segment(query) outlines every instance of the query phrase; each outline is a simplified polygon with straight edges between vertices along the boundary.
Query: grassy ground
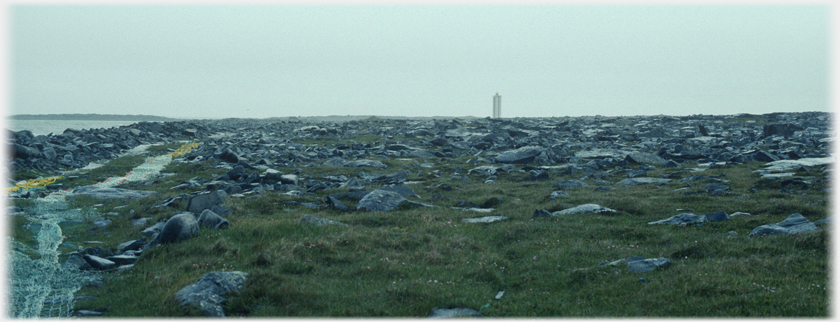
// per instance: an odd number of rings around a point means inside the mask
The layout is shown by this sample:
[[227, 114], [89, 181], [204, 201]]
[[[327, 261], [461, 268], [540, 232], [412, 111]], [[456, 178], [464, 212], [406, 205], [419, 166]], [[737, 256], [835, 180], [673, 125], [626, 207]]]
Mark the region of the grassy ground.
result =
[[[77, 294], [96, 297], [75, 303], [78, 309], [104, 310], [107, 317], [178, 316], [197, 315], [197, 310], [179, 307], [173, 294], [208, 272], [238, 270], [249, 274], [243, 291], [230, 295], [224, 309], [228, 316], [267, 317], [425, 317], [435, 308], [468, 307], [491, 317], [612, 317], [829, 316], [828, 278], [829, 234], [825, 231], [795, 235], [749, 238], [748, 233], [759, 225], [779, 222], [796, 212], [815, 222], [828, 216], [825, 176], [817, 169], [796, 174], [816, 183], [793, 194], [779, 193], [778, 181], [763, 180], [753, 172], [764, 164], [754, 163], [710, 169], [699, 174], [730, 180], [730, 193], [718, 197], [707, 194], [681, 195], [713, 182], [693, 181], [688, 189], [676, 179], [664, 185], [651, 184], [598, 192], [593, 187], [568, 189], [570, 197], [548, 198], [556, 181], [581, 178], [582, 174], [564, 175], [552, 170], [549, 182], [518, 182], [526, 173], [501, 173], [494, 184], [483, 184], [485, 176], [473, 174], [470, 181], [453, 180], [451, 167], [473, 168], [459, 160], [385, 160], [388, 169], [302, 168], [303, 175], [319, 181], [328, 174], [354, 176], [360, 172], [385, 174], [407, 169], [416, 184], [408, 185], [421, 197], [418, 201], [441, 208], [402, 209], [384, 213], [354, 212], [345, 213], [326, 208], [310, 209], [289, 202], [322, 202], [325, 195], [346, 190], [324, 189], [311, 196], [289, 196], [270, 191], [261, 195], [227, 199], [223, 206], [236, 211], [227, 217], [231, 228], [219, 231], [203, 229], [201, 235], [181, 243], [158, 246], [146, 252], [131, 271], [104, 273], [105, 286], [81, 289]], [[128, 188], [159, 191], [158, 195], [137, 201], [74, 198], [73, 206], [120, 213], [106, 230], [68, 231], [66, 243], [82, 244], [93, 239], [112, 249], [124, 241], [140, 238], [142, 227], [133, 227], [127, 219], [145, 217], [163, 220], [186, 208], [186, 203], [176, 203], [169, 209], [152, 208], [167, 198], [197, 190], [171, 190], [173, 186], [196, 176], [208, 180], [226, 171], [214, 167], [216, 160], [200, 164], [172, 163], [163, 172], [178, 174]], [[675, 215], [678, 208], [691, 208], [697, 214], [747, 212], [753, 216], [734, 216], [731, 220], [699, 226], [650, 225], [646, 223]], [[632, 256], [668, 257], [674, 264], [648, 273], [633, 273], [620, 266], [598, 266], [602, 263]], [[559, 210], [591, 202], [619, 211], [612, 215], [586, 214], [530, 219], [535, 209]], [[127, 165], [143, 162], [126, 156], [75, 180], [98, 180], [123, 173]], [[482, 204], [493, 197], [503, 200], [490, 215], [450, 208], [460, 201]], [[351, 226], [312, 227], [298, 222], [306, 214], [344, 222]], [[501, 214], [510, 219], [488, 224], [465, 224], [460, 219]], [[13, 223], [15, 240], [31, 238], [17, 219]], [[681, 171], [672, 169], [649, 170], [650, 177]], [[619, 170], [605, 179], [615, 183], [627, 177]], [[453, 186], [452, 192], [433, 188], [441, 182]], [[435, 168], [419, 168], [423, 162], [435, 162]], [[505, 295], [499, 300], [492, 299], [502, 289]], [[687, 177], [698, 173], [684, 172], [677, 176]], [[293, 168], [277, 168], [288, 174]]]

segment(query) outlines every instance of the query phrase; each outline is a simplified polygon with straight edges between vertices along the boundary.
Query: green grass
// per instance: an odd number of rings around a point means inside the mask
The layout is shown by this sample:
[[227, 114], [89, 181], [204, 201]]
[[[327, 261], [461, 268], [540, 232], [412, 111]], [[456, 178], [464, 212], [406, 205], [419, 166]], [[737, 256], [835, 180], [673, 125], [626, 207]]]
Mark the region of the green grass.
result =
[[[760, 317], [828, 316], [828, 266], [830, 233], [823, 231], [788, 236], [746, 237], [758, 225], [780, 222], [793, 213], [800, 213], [813, 222], [828, 215], [826, 183], [816, 184], [795, 194], [782, 194], [774, 184], [751, 172], [764, 164], [754, 163], [705, 170], [704, 176], [724, 174], [731, 192], [721, 196], [680, 194], [713, 182], [693, 181], [689, 190], [677, 179], [663, 185], [651, 184], [598, 192], [592, 187], [565, 190], [572, 196], [549, 199], [552, 183], [581, 178], [582, 174], [565, 176], [551, 170], [551, 181], [519, 182], [528, 173], [501, 173], [495, 184], [484, 184], [484, 175], [471, 174], [471, 181], [451, 180], [451, 167], [474, 168], [462, 158], [446, 161], [436, 158], [416, 161], [384, 160], [388, 169], [319, 167], [302, 169], [305, 175], [317, 180], [328, 175], [356, 176], [359, 172], [388, 174], [407, 169], [410, 181], [423, 181], [409, 186], [421, 197], [418, 201], [440, 207], [395, 210], [387, 213], [349, 212], [295, 206], [287, 202], [322, 202], [324, 196], [347, 189], [322, 189], [313, 196], [292, 197], [271, 192], [251, 198], [228, 198], [223, 206], [236, 211], [227, 217], [232, 226], [222, 231], [202, 229], [201, 235], [180, 243], [157, 246], [144, 254], [131, 271], [104, 273], [105, 286], [80, 289], [76, 296], [91, 295], [96, 299], [76, 302], [78, 309], [104, 309], [107, 317], [163, 317], [199, 315], [196, 309], [179, 306], [173, 294], [210, 271], [236, 270], [248, 273], [246, 285], [239, 293], [230, 294], [224, 305], [228, 316], [263, 317], [426, 317], [434, 308], [471, 307], [490, 317]], [[148, 216], [161, 221], [186, 208], [186, 202], [167, 209], [152, 208], [167, 198], [191, 191], [168, 189], [195, 176], [209, 180], [223, 173], [212, 160], [199, 164], [173, 163], [164, 170], [178, 175], [156, 179], [152, 185], [138, 184], [129, 188], [159, 191], [157, 195], [138, 201], [73, 199], [73, 207], [94, 207], [101, 212], [117, 211], [122, 215], [107, 217], [115, 222], [105, 231], [70, 232], [66, 240], [80, 245], [85, 240], [103, 241], [103, 247], [115, 248], [119, 243], [141, 237], [142, 228], [130, 225], [128, 219]], [[692, 208], [697, 215], [716, 211], [745, 212], [754, 215], [698, 226], [650, 225], [646, 223], [678, 214], [677, 208]], [[632, 256], [668, 257], [674, 264], [648, 273], [632, 273], [623, 266], [602, 266], [598, 264]], [[561, 210], [585, 203], [596, 203], [619, 211], [611, 215], [586, 214], [530, 219], [535, 209]], [[138, 159], [125, 158], [87, 175], [92, 180], [123, 173]], [[480, 205], [493, 197], [501, 200], [490, 215], [450, 208], [461, 200]], [[351, 226], [312, 227], [298, 222], [306, 214], [344, 222]], [[501, 214], [510, 219], [488, 224], [465, 224], [460, 219]], [[818, 168], [798, 175], [814, 181], [825, 178]], [[19, 229], [24, 222], [14, 219], [14, 238], [32, 237]], [[648, 171], [650, 177], [681, 171], [675, 168]], [[615, 183], [627, 176], [614, 170], [614, 176], [603, 178]], [[453, 186], [452, 192], [433, 188], [441, 182]], [[417, 167], [422, 162], [435, 162], [433, 169]], [[492, 298], [503, 289], [504, 297], [497, 301]], [[287, 174], [292, 168], [277, 168]], [[439, 169], [439, 178], [430, 174]]]

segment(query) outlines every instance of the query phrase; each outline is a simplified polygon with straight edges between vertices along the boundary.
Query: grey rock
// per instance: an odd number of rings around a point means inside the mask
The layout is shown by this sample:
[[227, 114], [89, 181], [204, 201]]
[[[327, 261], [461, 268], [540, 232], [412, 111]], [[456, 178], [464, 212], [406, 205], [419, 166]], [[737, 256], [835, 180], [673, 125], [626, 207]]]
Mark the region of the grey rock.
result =
[[825, 218], [820, 220], [815, 221], [814, 224], [829, 224], [831, 223], [833, 219], [831, 218], [834, 216], [829, 216]]
[[749, 237], [757, 237], [770, 235], [787, 234], [794, 234], [799, 233], [820, 230], [817, 226], [809, 221], [803, 216], [797, 213], [791, 215], [781, 222], [774, 224], [763, 225], [756, 228], [749, 234]]
[[81, 255], [92, 255], [97, 256], [103, 258], [114, 255], [114, 253], [110, 250], [106, 248], [98, 247], [88, 247], [78, 253]]
[[122, 243], [117, 246], [117, 250], [122, 251], [133, 250], [137, 250], [142, 249], [142, 248], [146, 243], [146, 238], [144, 237], [136, 240], [133, 240]]
[[198, 225], [201, 227], [213, 229], [224, 229], [230, 226], [230, 222], [223, 218], [211, 210], [207, 209], [202, 211], [198, 219]]
[[416, 196], [408, 187], [402, 186], [395, 186], [393, 187], [385, 187], [375, 190], [369, 192], [365, 191], [361, 191], [366, 193], [357, 204], [356, 210], [363, 210], [381, 212], [391, 210], [402, 204], [405, 204], [410, 207], [425, 207], [436, 208], [436, 206], [421, 203], [405, 199], [404, 196], [412, 196], [409, 194], [414, 194]]
[[104, 218], [100, 218], [95, 220], [94, 219], [93, 225], [97, 227], [98, 228], [105, 228], [109, 226], [112, 222], [111, 220], [103, 219]]
[[449, 309], [435, 308], [432, 312], [427, 318], [434, 319], [446, 318], [469, 317], [484, 317], [480, 312], [473, 309], [467, 308], [455, 308]]
[[211, 209], [215, 205], [221, 204], [228, 198], [228, 194], [223, 190], [216, 190], [208, 193], [204, 193], [193, 196], [189, 200], [187, 206], [187, 211], [193, 213], [198, 214], [207, 209]]
[[659, 156], [651, 153], [637, 152], [631, 152], [623, 159], [629, 163], [637, 163], [664, 165], [668, 161]]
[[336, 198], [332, 196], [325, 196], [325, 202], [329, 205], [334, 209], [342, 211], [348, 211], [349, 209], [346, 205]]
[[704, 217], [705, 221], [708, 222], [721, 222], [726, 220], [730, 220], [730, 218], [725, 211], [718, 211], [713, 213], [705, 214]]
[[41, 152], [38, 148], [34, 147], [27, 146], [15, 143], [14, 145], [13, 152], [15, 158], [29, 159], [41, 157]]
[[299, 220], [302, 222], [314, 226], [338, 225], [344, 226], [348, 226], [347, 224], [332, 220], [318, 217], [311, 215], [306, 215]]
[[282, 174], [284, 175], [280, 175], [279, 180], [282, 184], [289, 184], [296, 185], [296, 186], [300, 184], [300, 181], [298, 176], [293, 174]]
[[550, 215], [554, 216], [574, 214], [591, 213], [605, 214], [610, 213], [617, 213], [617, 211], [609, 208], [604, 207], [600, 205], [594, 204], [585, 204], [574, 207], [566, 209], [559, 211], [554, 212]]
[[650, 224], [688, 224], [701, 223], [706, 221], [705, 215], [696, 215], [688, 213], [682, 213], [663, 220], [656, 221], [647, 223]]
[[363, 210], [381, 212], [388, 211], [393, 209], [406, 200], [403, 196], [395, 192], [378, 189], [370, 192], [361, 199], [357, 205], [356, 210]]
[[564, 182], [560, 182], [550, 185], [552, 186], [562, 190], [563, 189], [582, 187], [589, 187], [589, 185], [585, 183], [578, 180], [572, 179]]
[[158, 242], [163, 243], [173, 243], [183, 241], [199, 234], [199, 226], [194, 214], [190, 213], [181, 213], [174, 216], [167, 221], [162, 230], [158, 236]]
[[445, 146], [449, 144], [449, 141], [444, 137], [438, 137], [428, 142], [436, 146]]
[[649, 259], [640, 260], [632, 261], [627, 263], [627, 268], [629, 271], [641, 273], [648, 272], [661, 267], [666, 267], [674, 262], [666, 258], [651, 258]]
[[552, 214], [545, 209], [538, 209], [536, 210], [535, 210], [531, 218], [533, 219], [535, 218], [550, 217], [551, 215]]
[[518, 164], [533, 163], [534, 159], [538, 156], [543, 152], [544, 148], [536, 146], [526, 146], [517, 149], [503, 152], [494, 158], [495, 163], [513, 163]]
[[525, 178], [519, 181], [545, 181], [550, 179], [548, 174], [549, 173], [543, 170], [532, 170], [531, 172], [531, 176]]
[[91, 186], [85, 186], [73, 190], [71, 196], [78, 195], [83, 195], [98, 199], [138, 199], [158, 193], [154, 191], [149, 191], [131, 190], [119, 188], [110, 188]]
[[507, 217], [505, 216], [487, 216], [483, 217], [471, 218], [466, 218], [462, 219], [463, 222], [468, 223], [489, 223], [497, 221], [499, 221], [507, 219]]
[[115, 264], [119, 266], [128, 265], [134, 264], [137, 261], [138, 257], [133, 255], [129, 255], [121, 254], [123, 255], [118, 255], [110, 256], [106, 259], [111, 261], [115, 263]]
[[554, 191], [550, 194], [550, 198], [553, 199], [559, 197], [567, 197], [571, 196], [567, 193], [563, 191]]
[[142, 217], [144, 218], [131, 219], [129, 220], [132, 225], [136, 227], [141, 227], [145, 225], [146, 223], [147, 222], [153, 218], [149, 217]]
[[357, 160], [345, 162], [343, 165], [345, 167], [364, 167], [383, 168], [387, 168], [387, 165], [379, 161], [373, 160], [368, 160], [365, 159], [361, 160]]
[[179, 301], [181, 305], [192, 305], [200, 310], [202, 315], [220, 317], [225, 316], [221, 303], [227, 299], [223, 294], [234, 292], [238, 292], [244, 286], [247, 274], [239, 271], [232, 271], [230, 272], [214, 272], [208, 273], [201, 277], [198, 281], [183, 288], [175, 293], [175, 299]]
[[83, 257], [86, 262], [92, 267], [98, 270], [106, 270], [117, 267], [116, 263], [110, 260], [94, 255], [84, 255]]
[[474, 168], [467, 171], [468, 175], [473, 173], [474, 172], [489, 176], [496, 175], [497, 173], [498, 168], [494, 166], [480, 166], [475, 168]]
[[663, 168], [678, 168], [682, 166], [678, 163], [672, 160], [668, 160], [663, 164]]
[[778, 124], [765, 124], [763, 127], [763, 133], [764, 137], [766, 137], [774, 135], [778, 135], [786, 137], [790, 137], [797, 131], [803, 130], [803, 128], [797, 125], [789, 123], [780, 123]]
[[158, 222], [153, 225], [149, 227], [140, 232], [144, 235], [151, 237], [155, 235], [160, 233], [163, 229], [165, 225], [165, 222]]
[[660, 184], [669, 182], [672, 180], [670, 179], [653, 178], [647, 177], [636, 177], [634, 178], [630, 178], [619, 181], [616, 185], [627, 186], [632, 186], [651, 183], [656, 183]]
[[75, 254], [71, 254], [65, 262], [65, 265], [82, 270], [95, 270], [81, 255]]

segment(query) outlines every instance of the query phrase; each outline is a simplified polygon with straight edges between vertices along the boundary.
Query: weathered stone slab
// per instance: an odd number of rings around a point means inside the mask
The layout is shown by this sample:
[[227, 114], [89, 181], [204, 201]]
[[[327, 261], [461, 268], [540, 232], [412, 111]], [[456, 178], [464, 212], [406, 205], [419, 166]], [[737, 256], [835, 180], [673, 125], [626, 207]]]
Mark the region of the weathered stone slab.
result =
[[483, 217], [471, 218], [466, 218], [462, 219], [463, 222], [468, 223], [489, 223], [497, 221], [499, 221], [507, 219], [507, 217], [505, 216], [487, 216]]
[[221, 303], [227, 299], [222, 295], [231, 292], [237, 292], [244, 286], [247, 274], [239, 271], [233, 271], [229, 272], [214, 272], [208, 273], [201, 277], [198, 281], [183, 288], [175, 293], [175, 298], [179, 301], [181, 305], [192, 305], [199, 309], [202, 315], [209, 316], [221, 317], [225, 316]]
[[604, 207], [600, 205], [594, 204], [584, 204], [575, 207], [554, 212], [551, 214], [552, 216], [573, 214], [592, 213], [604, 214], [607, 213], [617, 213], [617, 211], [609, 208]]
[[749, 235], [749, 237], [757, 237], [770, 235], [787, 234], [793, 234], [812, 231], [819, 230], [817, 226], [809, 221], [803, 216], [797, 213], [791, 215], [783, 221], [775, 224], [769, 224], [760, 226], [754, 229]]

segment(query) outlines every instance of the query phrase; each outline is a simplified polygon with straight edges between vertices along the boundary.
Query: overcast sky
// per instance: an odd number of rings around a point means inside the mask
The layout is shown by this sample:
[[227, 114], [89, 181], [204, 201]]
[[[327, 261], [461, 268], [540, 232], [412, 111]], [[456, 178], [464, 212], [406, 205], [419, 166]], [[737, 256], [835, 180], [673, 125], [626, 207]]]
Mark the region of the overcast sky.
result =
[[9, 114], [93, 113], [108, 114], [142, 114], [187, 118], [266, 117], [344, 115], [420, 116], [491, 116], [493, 94], [502, 95], [502, 117], [538, 117], [596, 115], [670, 115], [829, 111], [830, 45], [831, 6], [823, 5], [654, 5], [650, 6], [582, 5], [459, 5], [124, 5], [14, 5], [9, 7]]

